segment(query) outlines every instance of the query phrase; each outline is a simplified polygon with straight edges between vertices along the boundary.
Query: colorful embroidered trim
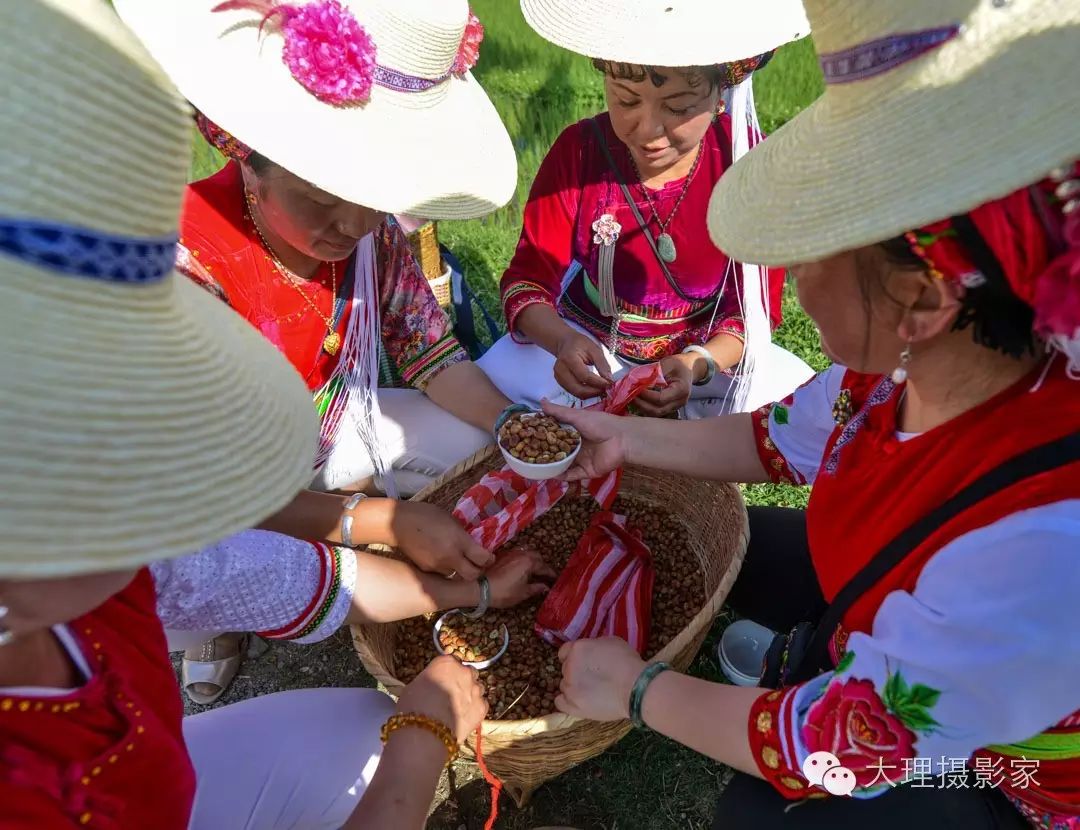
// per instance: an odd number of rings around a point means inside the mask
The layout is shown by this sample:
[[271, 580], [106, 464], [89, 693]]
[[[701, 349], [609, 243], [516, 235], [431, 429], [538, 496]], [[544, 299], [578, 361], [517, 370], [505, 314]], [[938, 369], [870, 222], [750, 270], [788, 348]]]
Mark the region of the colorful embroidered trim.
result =
[[777, 409], [786, 413], [786, 407], [769, 405], [756, 411], [752, 416], [752, 423], [755, 439], [755, 447], [762, 465], [773, 483], [799, 485], [805, 484], [805, 480], [796, 471], [792, 469], [770, 436], [770, 424], [772, 416]]
[[897, 387], [887, 375], [878, 384], [871, 393], [866, 402], [856, 415], [847, 422], [839, 438], [834, 445], [824, 466], [824, 470], [830, 474], [835, 474], [838, 467], [840, 452], [855, 436], [868, 419], [869, 411], [874, 407], [885, 403], [890, 400]]
[[519, 315], [527, 306], [535, 304], [542, 304], [554, 308], [554, 302], [546, 290], [537, 284], [526, 282], [519, 282], [511, 285], [504, 291], [502, 299], [504, 313], [508, 329], [515, 341], [523, 343], [528, 342], [517, 333], [516, 323]]
[[[715, 321], [711, 329], [705, 324], [684, 329], [678, 333], [649, 336], [629, 335], [618, 328], [617, 354], [632, 362], [642, 363], [655, 361], [679, 352], [687, 345], [705, 342], [720, 334], [727, 333], [744, 340], [745, 330], [741, 318], [736, 316]], [[563, 295], [558, 309], [560, 316], [573, 321], [603, 341], [610, 335], [610, 325], [599, 320], [576, 305], [568, 295]]]
[[401, 367], [401, 377], [404, 382], [422, 391], [436, 376], [450, 366], [468, 360], [468, 355], [452, 333], [448, 333], [440, 341], [423, 351], [418, 357], [405, 361]]
[[252, 152], [251, 148], [231, 135], [228, 131], [223, 129], [200, 112], [195, 112], [195, 118], [196, 124], [201, 134], [207, 142], [227, 158], [242, 162], [248, 159]]
[[178, 238], [175, 234], [154, 238], [126, 237], [60, 223], [51, 220], [0, 218], [0, 252], [35, 266], [58, 273], [117, 283], [144, 284], [160, 280], [174, 271]]
[[308, 635], [320, 625], [333, 607], [341, 586], [341, 553], [340, 549], [319, 543], [312, 543], [313, 550], [320, 558], [320, 570], [318, 587], [313, 598], [295, 621], [281, 628], [257, 633], [262, 637], [268, 639], [299, 639]]
[[819, 59], [827, 84], [836, 84], [860, 81], [892, 70], [946, 43], [956, 37], [963, 29], [958, 23], [948, 26], [922, 31], [891, 35], [840, 51], [821, 55]]
[[750, 711], [748, 730], [750, 747], [755, 761], [764, 778], [787, 799], [796, 800], [825, 796], [824, 792], [811, 790], [809, 783], [794, 764], [794, 750], [789, 729], [783, 728], [783, 724], [790, 719], [795, 693], [799, 686], [763, 694], [755, 700]]

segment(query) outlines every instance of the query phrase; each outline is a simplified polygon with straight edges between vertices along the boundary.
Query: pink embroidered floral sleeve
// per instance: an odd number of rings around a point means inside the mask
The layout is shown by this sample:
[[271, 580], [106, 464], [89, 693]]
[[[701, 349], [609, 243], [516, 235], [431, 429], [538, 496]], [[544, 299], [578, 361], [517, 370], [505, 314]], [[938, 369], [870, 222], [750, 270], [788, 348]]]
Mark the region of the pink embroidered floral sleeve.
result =
[[380, 286], [382, 340], [387, 357], [403, 383], [423, 391], [433, 378], [451, 365], [469, 360], [468, 354], [454, 336], [450, 320], [438, 303], [398, 224], [391, 218], [377, 232], [378, 260], [385, 267], [379, 276]]
[[[1038, 827], [1080, 828], [1080, 801], [1052, 808], [1047, 791], [1063, 792], [1053, 759], [1063, 757], [1065, 727], [1080, 723], [1080, 638], [1062, 637], [1062, 607], [1074, 608], [1080, 579], [1073, 554], [1080, 539], [1080, 501], [1072, 500], [1020, 512], [958, 538], [940, 550], [925, 567], [913, 592], [893, 591], [878, 610], [870, 632], [852, 632], [837, 669], [807, 682], [762, 695], [751, 710], [747, 735], [760, 772], [783, 796], [794, 800], [835, 795], [872, 799], [898, 786], [1000, 788], [1029, 818], [1051, 812], [1053, 820]], [[813, 773], [815, 753], [828, 753], [840, 763], [819, 785]], [[818, 754], [819, 765], [833, 760]], [[1066, 779], [1064, 791], [1076, 792]], [[1080, 610], [1072, 615], [1080, 626]]]

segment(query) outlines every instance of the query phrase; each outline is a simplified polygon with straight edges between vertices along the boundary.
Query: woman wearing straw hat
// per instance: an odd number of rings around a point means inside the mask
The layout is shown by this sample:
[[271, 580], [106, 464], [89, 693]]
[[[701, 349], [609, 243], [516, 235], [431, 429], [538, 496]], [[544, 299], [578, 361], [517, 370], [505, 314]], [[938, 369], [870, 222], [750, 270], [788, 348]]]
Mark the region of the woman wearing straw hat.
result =
[[[602, 472], [627, 461], [725, 480], [814, 483], [806, 514], [751, 511], [751, 547], [730, 599], [738, 611], [785, 634], [766, 657], [764, 682], [776, 691], [720, 686], [648, 666], [618, 640], [582, 641], [564, 647], [561, 710], [592, 719], [635, 719], [739, 770], [719, 805], [716, 827], [1017, 827], [1080, 827], [1080, 568], [1080, 167], [1075, 115], [1080, 106], [1080, 6], [1040, 0], [915, 0], [905, 3], [807, 1], [827, 85], [824, 96], [726, 174], [712, 202], [709, 227], [718, 245], [735, 256], [791, 266], [801, 303], [820, 328], [823, 349], [836, 363], [783, 404], [688, 425], [556, 409], [589, 439], [578, 475]], [[1001, 99], [1021, 107], [1007, 125], [1000, 122]]]
[[656, 3], [649, 0], [521, 0], [524, 17], [546, 40], [590, 57], [603, 75], [608, 112], [568, 127], [551, 148], [536, 177], [526, 206], [520, 243], [501, 284], [509, 332], [479, 363], [508, 397], [535, 405], [544, 397], [593, 398], [603, 393], [614, 376], [639, 363], [661, 362], [669, 385], [640, 397], [638, 409], [659, 417], [680, 411], [686, 418], [749, 409], [786, 395], [813, 374], [803, 362], [770, 342], [770, 327], [780, 324], [784, 271], [736, 262], [709, 243], [705, 226], [706, 204], [716, 182], [730, 164], [760, 139], [750, 77], [780, 45], [807, 34], [808, 26], [799, 0], [782, 0], [737, 11], [715, 2]]
[[[0, 148], [0, 522], [0, 824], [5, 828], [256, 828], [422, 827], [441, 769], [487, 712], [476, 674], [448, 657], [436, 661], [404, 691], [398, 704], [372, 689], [317, 689], [271, 695], [184, 720], [159, 618], [213, 613], [226, 624], [283, 626], [301, 613], [309, 637], [335, 615], [368, 619], [476, 600], [464, 583], [417, 575], [409, 566], [245, 528], [280, 508], [309, 480], [318, 429], [308, 393], [294, 369], [244, 321], [175, 272], [176, 223], [190, 150], [190, 115], [181, 97], [105, 4], [92, 0], [27, 0], [0, 6], [0, 27], [22, 36], [0, 47], [5, 139]], [[199, 563], [238, 547], [249, 534], [273, 537], [271, 556], [197, 585]], [[515, 556], [519, 590], [531, 567]], [[313, 601], [299, 601], [326, 570]]]
[[[481, 215], [507, 202], [516, 184], [516, 162], [509, 138], [490, 101], [468, 71], [477, 61], [483, 29], [463, 0], [272, 2], [268, 0], [202, 0], [164, 5], [150, 0], [117, 0], [115, 7], [196, 108], [201, 133], [230, 160], [219, 173], [188, 187], [181, 228], [179, 268], [228, 303], [280, 349], [306, 380], [322, 420], [314, 490], [368, 490], [371, 480], [390, 497], [416, 492], [454, 464], [489, 443], [495, 421], [509, 402], [466, 357], [391, 213], [455, 220]], [[396, 546], [423, 569], [473, 581], [492, 556], [475, 545], [448, 514], [429, 505], [306, 492], [263, 527], [353, 545], [380, 543]], [[183, 663], [185, 689], [195, 703], [212, 703], [223, 694], [240, 666], [246, 643], [240, 635], [225, 635], [188, 648]]]

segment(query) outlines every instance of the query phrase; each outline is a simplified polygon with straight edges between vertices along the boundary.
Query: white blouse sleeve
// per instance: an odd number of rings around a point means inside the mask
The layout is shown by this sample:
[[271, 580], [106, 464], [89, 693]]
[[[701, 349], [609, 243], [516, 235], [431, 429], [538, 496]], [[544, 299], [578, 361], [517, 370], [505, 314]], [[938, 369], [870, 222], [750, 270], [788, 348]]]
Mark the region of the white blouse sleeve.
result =
[[355, 554], [350, 550], [301, 540], [268, 531], [250, 530], [235, 535], [189, 556], [154, 563], [151, 567], [157, 590], [157, 611], [165, 628], [184, 631], [251, 631], [272, 639], [287, 639], [303, 643], [324, 640], [343, 624], [352, 602], [356, 576]]
[[1080, 500], [1068, 500], [1018, 513], [963, 536], [944, 547], [924, 566], [913, 592], [896, 591], [888, 595], [878, 611], [870, 634], [852, 633], [838, 671], [793, 688], [778, 713], [783, 766], [795, 775], [811, 752], [829, 751], [856, 774], [856, 797], [873, 797], [914, 774], [939, 775], [947, 761], [961, 767], [979, 748], [1021, 742], [1048, 729], [1080, 709], [1080, 572]]
[[771, 407], [768, 420], [768, 435], [776, 449], [786, 462], [797, 485], [813, 483], [822, 462], [825, 448], [836, 426], [832, 411], [833, 405], [841, 390], [846, 367], [834, 365], [817, 375], [786, 400]]

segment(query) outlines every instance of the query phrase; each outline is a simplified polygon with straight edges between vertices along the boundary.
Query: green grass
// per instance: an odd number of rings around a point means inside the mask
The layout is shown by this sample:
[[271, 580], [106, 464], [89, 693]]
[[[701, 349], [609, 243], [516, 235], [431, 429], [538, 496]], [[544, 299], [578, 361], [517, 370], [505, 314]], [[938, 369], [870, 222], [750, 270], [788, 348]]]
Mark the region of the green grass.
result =
[[[547, 44], [526, 25], [515, 0], [472, 0], [473, 7], [488, 29], [477, 74], [508, 127], [519, 156], [519, 189], [510, 204], [489, 216], [469, 222], [440, 222], [439, 235], [464, 264], [468, 278], [492, 312], [498, 311], [497, 282], [512, 253], [518, 237], [522, 208], [532, 179], [549, 146], [565, 126], [604, 109], [601, 79], [588, 60]], [[565, 824], [580, 828], [668, 830], [709, 827], [714, 803], [729, 773], [724, 768], [654, 733], [634, 733], [599, 758], [578, 767], [542, 788], [526, 808], [516, 811], [504, 796], [500, 827], [522, 830], [546, 824]], [[811, 43], [807, 40], [783, 48], [754, 82], [761, 124], [767, 133], [775, 130], [813, 100], [824, 88]], [[486, 786], [464, 767], [459, 773], [460, 791], [437, 807], [428, 826], [437, 830], [482, 828], [488, 805]], [[818, 369], [826, 366], [814, 327], [790, 295], [785, 299], [785, 323], [777, 335], [778, 342]], [[807, 494], [803, 488], [756, 485], [745, 489], [748, 503], [805, 506]], [[691, 672], [716, 681], [722, 679], [713, 652], [720, 632], [729, 618], [718, 619]], [[200, 140], [192, 164], [192, 177], [207, 175], [220, 165], [220, 158]]]

